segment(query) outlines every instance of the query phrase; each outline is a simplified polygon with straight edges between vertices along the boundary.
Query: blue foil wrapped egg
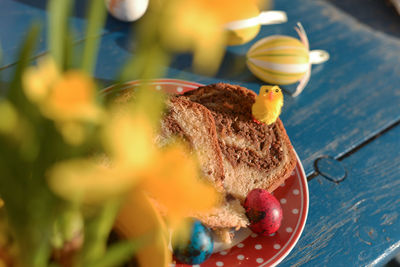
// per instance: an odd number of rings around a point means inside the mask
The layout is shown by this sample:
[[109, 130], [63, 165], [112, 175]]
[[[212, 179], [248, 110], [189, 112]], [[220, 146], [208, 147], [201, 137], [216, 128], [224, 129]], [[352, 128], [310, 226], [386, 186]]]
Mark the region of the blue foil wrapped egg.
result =
[[199, 221], [194, 221], [193, 225], [192, 223], [190, 238], [186, 244], [179, 244], [174, 247], [174, 255], [176, 259], [183, 263], [188, 264], [199, 264], [203, 262], [208, 259], [211, 255], [213, 251], [214, 245], [212, 234], [210, 229], [206, 227]]

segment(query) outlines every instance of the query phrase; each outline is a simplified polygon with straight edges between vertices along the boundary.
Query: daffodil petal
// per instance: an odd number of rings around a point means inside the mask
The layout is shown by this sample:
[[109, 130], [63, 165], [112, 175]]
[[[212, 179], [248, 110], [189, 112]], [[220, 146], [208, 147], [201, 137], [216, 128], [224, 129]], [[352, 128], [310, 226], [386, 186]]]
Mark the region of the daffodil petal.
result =
[[66, 199], [73, 201], [82, 201], [91, 204], [100, 203], [110, 198], [119, 196], [120, 194], [125, 193], [133, 186], [136, 181], [134, 176], [132, 176], [110, 167], [105, 164], [99, 163], [93, 160], [81, 159], [75, 159], [58, 163], [49, 170], [48, 175], [50, 188], [57, 194]]
[[140, 184], [148, 194], [161, 204], [160, 205], [166, 209], [168, 217], [178, 220], [187, 216], [191, 213], [205, 211], [213, 207], [216, 203], [218, 199], [217, 193], [214, 187], [206, 183], [200, 178], [197, 163], [182, 146], [174, 146], [169, 148], [158, 156], [154, 163], [156, 167], [150, 172], [148, 176], [144, 177]]
[[106, 128], [104, 134], [104, 141], [111, 153], [113, 157], [119, 164], [130, 167], [137, 170], [143, 169], [145, 167], [151, 162], [155, 152], [153, 141], [153, 130], [150, 124], [144, 117], [135, 116], [123, 111], [115, 113]]
[[147, 235], [150, 235], [149, 239], [137, 253], [136, 256], [140, 266], [157, 267], [167, 267], [171, 261], [171, 253], [168, 248], [166, 233], [166, 228], [162, 218], [158, 212], [151, 203], [144, 192], [138, 190], [134, 190], [129, 194], [116, 219], [115, 228], [117, 232], [125, 238], [131, 239], [142, 238]]

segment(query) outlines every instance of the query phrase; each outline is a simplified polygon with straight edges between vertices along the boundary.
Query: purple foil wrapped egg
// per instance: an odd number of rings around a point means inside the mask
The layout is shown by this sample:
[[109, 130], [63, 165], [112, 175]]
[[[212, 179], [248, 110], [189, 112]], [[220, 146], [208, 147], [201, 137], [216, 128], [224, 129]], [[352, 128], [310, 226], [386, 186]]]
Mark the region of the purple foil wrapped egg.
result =
[[278, 200], [271, 194], [267, 191], [263, 189], [253, 189], [247, 196], [245, 200], [244, 207], [246, 211], [246, 214], [250, 222], [250, 229], [254, 232], [258, 234], [266, 236], [275, 232], [279, 229], [282, 219], [282, 209]]

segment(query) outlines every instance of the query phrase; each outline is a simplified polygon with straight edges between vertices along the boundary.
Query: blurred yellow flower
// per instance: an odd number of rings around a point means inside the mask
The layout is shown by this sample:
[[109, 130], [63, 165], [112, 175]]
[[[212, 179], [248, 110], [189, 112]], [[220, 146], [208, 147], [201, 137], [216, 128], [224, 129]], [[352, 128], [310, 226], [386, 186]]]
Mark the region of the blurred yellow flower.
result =
[[38, 67], [31, 67], [26, 69], [24, 74], [22, 80], [24, 87], [24, 91], [27, 97], [33, 102], [39, 103], [44, 100], [47, 96], [51, 87], [59, 79], [61, 75], [55, 63], [51, 57], [46, 56], [38, 60]]
[[0, 197], [0, 207], [1, 209], [4, 205], [4, 202]]
[[200, 172], [195, 159], [183, 145], [176, 144], [164, 149], [155, 148], [153, 129], [145, 117], [138, 116], [137, 114], [131, 115], [127, 112], [120, 111], [114, 113], [106, 124], [103, 141], [106, 148], [109, 159], [102, 162], [98, 159], [80, 159], [62, 162], [55, 165], [49, 172], [49, 183], [54, 192], [63, 197], [72, 200], [79, 200], [88, 203], [100, 203], [109, 199], [131, 191], [135, 187], [139, 188], [148, 194], [167, 210], [167, 215], [173, 219], [179, 220], [194, 211], [202, 211], [211, 207], [216, 203], [217, 195], [213, 187], [205, 183], [199, 176]]
[[146, 117], [140, 115], [136, 111], [133, 115], [127, 106], [114, 111], [105, 126], [103, 136], [103, 141], [108, 153], [116, 167], [122, 169], [131, 169], [137, 174], [144, 168], [148, 167], [155, 155], [156, 151], [154, 144], [153, 129]]
[[171, 0], [167, 6], [161, 21], [161, 29], [162, 39], [168, 47], [181, 51], [194, 51], [194, 56], [193, 63], [195, 70], [204, 72], [213, 73], [216, 71], [222, 59], [225, 49], [226, 39], [225, 24], [232, 21], [243, 19], [243, 14], [249, 7], [264, 1], [260, 0]]
[[68, 71], [57, 81], [55, 83], [50, 91], [46, 100], [43, 104], [43, 113], [49, 117], [58, 120], [88, 119], [93, 121], [99, 114], [99, 109], [94, 103], [96, 96], [95, 84], [91, 78], [82, 72], [76, 71]]
[[107, 156], [90, 159], [79, 159], [61, 162], [55, 165], [49, 172], [49, 183], [54, 192], [63, 197], [70, 200], [78, 200], [90, 204], [101, 203], [113, 197], [119, 196], [124, 193], [128, 192], [150, 167], [156, 151], [153, 144], [153, 135], [152, 129], [148, 122], [143, 118], [135, 116], [121, 110], [117, 112], [113, 112], [108, 121], [104, 124], [103, 141], [105, 147], [107, 151]]
[[206, 183], [200, 176], [200, 170], [196, 160], [189, 152], [184, 145], [176, 143], [161, 151], [153, 161], [153, 166], [139, 185], [144, 191], [148, 193], [150, 197], [154, 198], [161, 208], [165, 209], [167, 217], [172, 220], [180, 220], [188, 216], [195, 211], [200, 212], [212, 208], [217, 202], [217, 193], [213, 186]]
[[29, 99], [39, 105], [39, 107], [43, 115], [51, 119], [58, 121], [83, 120], [96, 120], [101, 111], [95, 103], [96, 95], [96, 89], [94, 81], [87, 75], [83, 72], [76, 70], [70, 70], [64, 73], [60, 73], [50, 56], [38, 61], [38, 66], [28, 68], [23, 75], [24, 92]]
[[115, 223], [114, 229], [122, 236], [127, 239], [146, 238], [148, 241], [137, 251], [136, 256], [139, 266], [156, 267], [167, 267], [171, 261], [172, 257], [171, 252], [168, 248], [169, 233], [163, 220], [156, 208], [143, 191], [134, 189], [126, 198], [121, 208]]
[[58, 129], [61, 133], [65, 140], [70, 144], [74, 145], [78, 145], [82, 143], [85, 140], [86, 134], [84, 127], [82, 127], [81, 123], [74, 121], [66, 121], [68, 122], [59, 123], [56, 125]]
[[65, 199], [76, 202], [82, 202], [88, 204], [93, 204], [102, 203], [105, 201], [114, 197], [120, 196], [121, 193], [126, 192], [132, 187], [134, 181], [129, 175], [123, 175], [116, 169], [111, 167], [100, 159], [75, 159], [58, 163], [48, 171], [49, 183], [50, 188], [57, 194]]
[[44, 57], [38, 61], [37, 67], [31, 67], [26, 69], [22, 78], [24, 92], [28, 99], [37, 105], [44, 116], [55, 121], [56, 126], [68, 144], [79, 145], [85, 140], [86, 132], [81, 122], [97, 122], [102, 114], [101, 110], [95, 102], [96, 98], [96, 87], [94, 82], [86, 73], [76, 70], [70, 70], [64, 73], [60, 72], [51, 57]]
[[14, 133], [18, 123], [18, 116], [17, 112], [12, 104], [8, 101], [4, 100], [0, 100], [0, 115], [1, 113], [0, 120], [0, 133], [8, 134], [12, 134]]

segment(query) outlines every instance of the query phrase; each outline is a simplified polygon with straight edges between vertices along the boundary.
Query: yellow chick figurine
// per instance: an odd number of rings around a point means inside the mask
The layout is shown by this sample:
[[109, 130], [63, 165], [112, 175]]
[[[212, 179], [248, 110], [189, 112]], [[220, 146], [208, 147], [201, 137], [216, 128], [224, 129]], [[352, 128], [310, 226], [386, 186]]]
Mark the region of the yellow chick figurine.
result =
[[254, 119], [260, 122], [265, 123], [268, 125], [274, 123], [280, 114], [281, 113], [281, 109], [283, 105], [283, 95], [281, 89], [277, 86], [269, 86], [265, 85], [260, 88], [260, 93], [256, 98], [255, 102], [252, 107], [252, 112]]

